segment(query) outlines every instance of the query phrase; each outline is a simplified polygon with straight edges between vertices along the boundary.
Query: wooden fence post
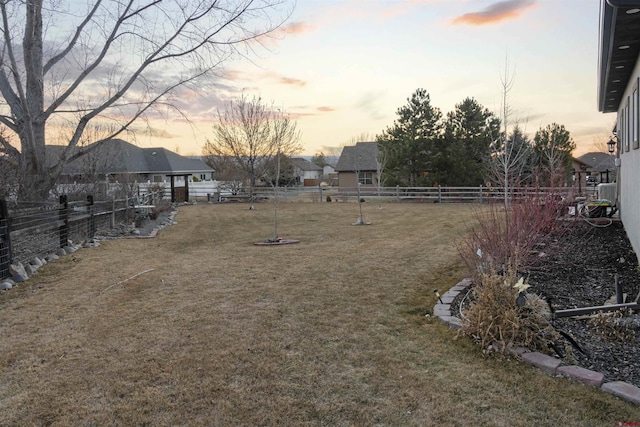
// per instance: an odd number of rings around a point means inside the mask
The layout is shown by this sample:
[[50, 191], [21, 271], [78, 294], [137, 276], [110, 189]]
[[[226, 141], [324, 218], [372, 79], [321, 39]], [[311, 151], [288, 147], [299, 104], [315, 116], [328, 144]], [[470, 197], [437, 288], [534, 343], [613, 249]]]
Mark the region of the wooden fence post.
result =
[[397, 202], [400, 202], [400, 192], [399, 187], [400, 189], [399, 185], [396, 185], [396, 196]]
[[116, 207], [115, 196], [112, 196], [112, 206], [110, 218], [110, 229], [113, 229], [115, 226], [115, 209]]
[[442, 189], [440, 185], [438, 185], [438, 203], [442, 203]]
[[96, 228], [95, 230], [95, 225], [93, 213], [94, 205], [94, 199], [93, 195], [87, 195], [86, 200], [87, 198], [87, 211], [88, 215], [87, 226], [87, 233], [89, 238], [93, 238], [95, 234]]
[[10, 221], [7, 204], [4, 199], [0, 199], [0, 279], [6, 277], [10, 277], [9, 268], [12, 262], [12, 257], [10, 233]]
[[68, 202], [67, 195], [61, 195], [59, 198], [59, 203], [60, 205], [58, 211], [58, 218], [62, 223], [59, 228], [59, 241], [60, 247], [68, 246], [68, 238], [69, 234], [68, 223]]

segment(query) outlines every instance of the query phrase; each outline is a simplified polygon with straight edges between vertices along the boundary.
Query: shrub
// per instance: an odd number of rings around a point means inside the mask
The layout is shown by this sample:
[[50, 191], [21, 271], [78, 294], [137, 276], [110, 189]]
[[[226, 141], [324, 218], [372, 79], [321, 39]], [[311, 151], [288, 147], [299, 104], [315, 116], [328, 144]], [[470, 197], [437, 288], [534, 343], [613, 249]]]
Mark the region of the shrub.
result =
[[471, 337], [479, 343], [483, 349], [488, 349], [491, 345], [497, 347], [499, 352], [504, 353], [508, 348], [525, 347], [529, 349], [548, 353], [551, 344], [559, 340], [559, 335], [550, 323], [547, 303], [537, 295], [525, 293], [528, 286], [523, 278], [518, 278], [514, 271], [509, 271], [504, 275], [493, 273], [483, 274], [481, 280], [473, 289], [472, 300], [468, 308], [463, 309], [462, 333]]
[[590, 320], [590, 323], [601, 336], [608, 340], [617, 340], [628, 341], [635, 338], [635, 329], [634, 322], [637, 322], [637, 318], [634, 317], [634, 312], [629, 309], [624, 310], [622, 309], [611, 312], [600, 312]]
[[517, 271], [533, 263], [537, 248], [566, 231], [574, 223], [571, 221], [559, 220], [559, 213], [563, 212], [564, 202], [553, 195], [534, 196], [526, 197], [513, 202], [507, 210], [501, 203], [494, 203], [486, 207], [479, 208], [476, 212], [476, 223], [466, 238], [457, 243], [459, 254], [467, 266], [472, 276], [488, 272], [490, 266], [503, 271], [510, 270]]
[[332, 201], [331, 196], [327, 195], [326, 198], [326, 202], [330, 202]]

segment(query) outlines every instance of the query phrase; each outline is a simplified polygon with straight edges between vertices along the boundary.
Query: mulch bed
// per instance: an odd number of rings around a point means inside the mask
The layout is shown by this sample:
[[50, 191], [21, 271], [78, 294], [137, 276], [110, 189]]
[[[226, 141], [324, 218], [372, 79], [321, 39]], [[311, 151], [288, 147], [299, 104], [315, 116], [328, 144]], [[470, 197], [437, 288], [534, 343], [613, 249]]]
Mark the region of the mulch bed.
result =
[[[608, 220], [599, 222], [579, 220], [571, 229], [540, 248], [536, 254], [536, 263], [524, 272], [531, 287], [528, 292], [536, 293], [549, 302], [553, 311], [586, 307], [601, 306], [615, 301], [615, 279], [616, 273], [626, 296], [625, 302], [633, 302], [640, 293], [640, 272], [638, 268], [638, 261], [621, 222]], [[640, 387], [640, 316], [633, 314], [625, 318], [625, 328], [603, 328], [593, 323], [593, 315], [553, 319], [553, 325], [571, 339], [563, 338], [558, 347], [566, 350], [560, 355], [566, 364], [575, 364], [603, 374], [606, 381], [623, 381]], [[452, 305], [452, 311], [457, 314], [461, 298], [465, 295], [461, 294]]]
[[[557, 310], [603, 305], [615, 295], [615, 275], [617, 274], [627, 301], [632, 303], [640, 292], [640, 273], [638, 269], [638, 261], [621, 222], [614, 222], [607, 226], [594, 226], [584, 220], [559, 238], [541, 249], [538, 264], [532, 267], [528, 273], [529, 283], [533, 286], [530, 290], [542, 296]], [[576, 363], [583, 367], [605, 374], [605, 381], [624, 381], [640, 387], [640, 322], [637, 315], [628, 318], [630, 326], [620, 330], [603, 329], [595, 326], [591, 316], [555, 319], [554, 326], [572, 337], [582, 351], [568, 341], [564, 343], [566, 348], [570, 348]], [[615, 333], [623, 331], [628, 333]]]

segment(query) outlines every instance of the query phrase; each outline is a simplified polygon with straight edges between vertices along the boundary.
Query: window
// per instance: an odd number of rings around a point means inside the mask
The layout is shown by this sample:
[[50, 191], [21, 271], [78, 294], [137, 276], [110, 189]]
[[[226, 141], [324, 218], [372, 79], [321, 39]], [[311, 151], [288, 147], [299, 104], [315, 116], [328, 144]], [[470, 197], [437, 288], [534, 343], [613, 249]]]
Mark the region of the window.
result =
[[630, 130], [631, 126], [629, 118], [630, 118], [629, 97], [627, 97], [626, 103], [623, 111], [624, 121], [624, 126], [623, 130], [624, 136], [624, 151], [627, 152], [630, 150], [630, 138], [631, 140]]
[[636, 80], [632, 94], [631, 111], [631, 139], [633, 142], [633, 149], [637, 149], [640, 148], [639, 135], [639, 113], [638, 106], [639, 108], [638, 89], [638, 78]]
[[358, 180], [359, 184], [364, 185], [372, 185], [373, 183], [373, 173], [371, 172], [359, 172], [358, 175]]

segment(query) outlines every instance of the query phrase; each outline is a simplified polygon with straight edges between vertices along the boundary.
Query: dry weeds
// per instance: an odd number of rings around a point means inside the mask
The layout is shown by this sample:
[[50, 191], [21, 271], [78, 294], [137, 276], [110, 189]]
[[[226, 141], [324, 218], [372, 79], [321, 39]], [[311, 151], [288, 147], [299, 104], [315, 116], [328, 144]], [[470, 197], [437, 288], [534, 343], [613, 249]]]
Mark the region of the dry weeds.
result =
[[109, 241], [94, 249], [84, 249], [47, 267], [17, 289], [0, 295], [0, 320], [5, 330], [0, 350], [0, 425], [337, 425], [540, 425], [606, 425], [640, 419], [638, 409], [613, 397], [567, 380], [549, 377], [515, 360], [484, 359], [479, 348], [434, 319], [423, 316], [434, 304], [434, 289], [446, 289], [462, 278], [464, 269], [451, 242], [467, 231], [473, 217], [470, 205], [390, 204], [380, 210], [366, 203], [367, 227], [351, 226], [359, 215], [356, 203], [292, 203], [279, 206], [280, 236], [302, 240], [297, 246], [257, 247], [252, 243], [272, 236], [272, 209], [264, 203], [252, 212], [243, 204], [189, 206], [180, 208], [176, 225], [162, 230], [155, 239]]

